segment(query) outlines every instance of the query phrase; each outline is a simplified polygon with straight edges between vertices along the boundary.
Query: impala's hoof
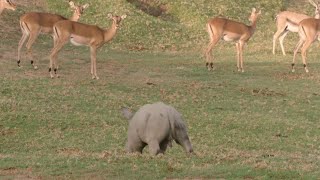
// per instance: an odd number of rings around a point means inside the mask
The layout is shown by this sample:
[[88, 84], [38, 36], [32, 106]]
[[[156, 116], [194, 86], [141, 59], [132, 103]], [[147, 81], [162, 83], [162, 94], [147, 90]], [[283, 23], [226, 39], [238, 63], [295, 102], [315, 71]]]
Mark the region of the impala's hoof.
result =
[[292, 69], [292, 73], [296, 72], [295, 71], [295, 69]]
[[37, 70], [39, 68], [36, 66], [34, 66], [34, 70]]
[[94, 79], [98, 80], [100, 78], [97, 76], [92, 76], [92, 79]]

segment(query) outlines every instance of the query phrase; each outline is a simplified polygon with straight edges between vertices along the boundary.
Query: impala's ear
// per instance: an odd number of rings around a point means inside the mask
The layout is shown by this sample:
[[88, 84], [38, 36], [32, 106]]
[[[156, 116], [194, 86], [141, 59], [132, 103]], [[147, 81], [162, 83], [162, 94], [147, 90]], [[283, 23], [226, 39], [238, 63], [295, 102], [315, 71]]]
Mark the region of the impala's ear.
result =
[[113, 15], [110, 13], [108, 13], [107, 17], [111, 19], [112, 19]]
[[127, 16], [128, 15], [123, 15], [122, 14], [121, 19], [125, 19]]
[[71, 8], [76, 8], [75, 3], [73, 1], [69, 1], [69, 4]]
[[85, 9], [89, 7], [89, 4], [88, 3], [84, 5], [83, 4], [82, 8]]
[[252, 8], [252, 12], [256, 12], [256, 8]]

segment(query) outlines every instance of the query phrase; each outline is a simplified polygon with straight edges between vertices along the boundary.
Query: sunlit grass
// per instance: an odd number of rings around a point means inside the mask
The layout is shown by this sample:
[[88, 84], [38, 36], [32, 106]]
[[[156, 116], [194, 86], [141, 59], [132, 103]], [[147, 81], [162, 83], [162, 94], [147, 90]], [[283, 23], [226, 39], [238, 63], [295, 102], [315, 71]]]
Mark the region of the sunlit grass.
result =
[[[104, 16], [107, 12], [126, 13], [130, 15], [125, 21], [114, 41], [106, 45], [98, 52], [97, 63], [97, 70], [100, 80], [91, 80], [89, 48], [66, 45], [59, 54], [58, 61], [60, 78], [50, 79], [48, 71], [49, 55], [52, 45], [50, 37], [40, 37], [34, 45], [35, 60], [40, 69], [34, 71], [26, 57], [22, 59], [22, 68], [18, 68], [16, 62], [17, 45], [20, 37], [18, 22], [14, 16], [5, 15], [0, 23], [12, 21], [12, 26], [1, 29], [0, 67], [0, 178], [25, 178], [104, 179], [152, 179], [175, 178], [242, 179], [316, 179], [320, 177], [319, 149], [320, 145], [319, 107], [320, 99], [319, 87], [320, 77], [320, 65], [318, 61], [317, 45], [313, 45], [308, 55], [309, 75], [304, 72], [299, 53], [296, 72], [291, 74], [292, 50], [297, 40], [295, 35], [290, 35], [286, 40], [287, 56], [281, 56], [279, 46], [277, 55], [271, 55], [272, 34], [274, 30], [273, 16], [283, 5], [278, 1], [218, 1], [212, 4], [205, 1], [162, 1], [168, 4], [168, 12], [172, 15], [171, 20], [151, 17], [139, 11], [125, 1], [104, 1], [100, 0], [93, 3], [81, 21], [107, 27], [109, 22]], [[121, 116], [120, 109], [125, 106], [137, 110], [141, 105], [162, 101], [173, 106], [183, 114], [195, 152], [191, 155], [185, 154], [182, 148], [176, 144], [163, 155], [154, 157], [149, 155], [147, 147], [143, 154], [129, 154], [125, 152], [126, 133], [128, 122]], [[221, 43], [214, 49], [214, 71], [208, 72], [205, 67], [203, 52], [207, 42], [207, 34], [201, 25], [209, 17], [220, 14], [225, 14], [232, 19], [245, 21], [248, 14], [238, 12], [250, 11], [252, 5], [261, 7], [265, 13], [254, 37], [245, 48], [244, 59], [245, 73], [236, 72], [235, 48], [233, 44]], [[71, 13], [65, 9], [66, 4], [48, 0], [49, 8], [66, 16]], [[23, 10], [19, 9], [13, 13], [22, 14]], [[199, 12], [199, 7], [206, 9]], [[231, 4], [235, 9], [229, 8]]]

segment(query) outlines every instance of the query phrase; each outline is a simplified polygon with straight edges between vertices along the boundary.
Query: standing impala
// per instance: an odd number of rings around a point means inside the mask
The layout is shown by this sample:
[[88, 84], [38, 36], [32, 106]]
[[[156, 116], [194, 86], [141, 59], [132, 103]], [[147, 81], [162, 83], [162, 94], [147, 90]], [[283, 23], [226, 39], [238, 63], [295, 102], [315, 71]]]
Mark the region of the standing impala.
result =
[[51, 78], [55, 78], [52, 72], [52, 68], [54, 71], [56, 76], [58, 77], [57, 72], [57, 57], [58, 53], [65, 44], [70, 40], [71, 43], [77, 46], [82, 45], [89, 46], [91, 55], [91, 71], [92, 79], [99, 79], [96, 72], [96, 57], [97, 49], [101, 47], [106, 43], [113, 39], [116, 33], [121, 21], [126, 18], [126, 15], [121, 16], [113, 16], [112, 14], [108, 14], [108, 18], [112, 19], [113, 23], [110, 29], [102, 29], [97, 26], [93, 25], [89, 25], [71, 21], [66, 20], [64, 21], [60, 21], [54, 25], [53, 29], [54, 33], [54, 46], [51, 53], [50, 58], [50, 62], [49, 71]]
[[16, 5], [15, 4], [10, 1], [12, 0], [0, 0], [0, 16], [5, 8], [6, 9], [13, 10], [13, 12], [16, 8]]
[[[48, 34], [52, 35], [53, 31], [52, 30], [54, 24], [59, 21], [66, 20], [68, 19], [60, 15], [47, 13], [34, 12], [30, 12], [25, 14], [20, 17], [20, 25], [22, 33], [22, 35], [18, 48], [18, 59], [17, 63], [20, 68], [21, 50], [21, 49], [28, 37], [29, 37], [28, 41], [26, 45], [28, 55], [31, 56], [31, 63], [35, 70], [38, 67], [34, 64], [33, 57], [31, 49], [32, 45], [35, 41], [41, 32], [43, 34]], [[69, 19], [72, 21], [78, 21], [80, 17], [83, 13], [85, 8], [86, 9], [89, 5], [88, 4], [82, 5], [75, 5], [73, 1], [69, 1], [69, 5], [73, 10], [73, 16]]]
[[[273, 38], [273, 54], [275, 54], [276, 42], [278, 38], [279, 40], [279, 41], [283, 55], [286, 55], [285, 50], [283, 44], [284, 39], [288, 33], [289, 32], [298, 32], [298, 26], [300, 22], [304, 19], [311, 18], [310, 16], [293, 12], [287, 11], [283, 11], [278, 14], [276, 18], [276, 22], [277, 30], [274, 35]], [[317, 5], [314, 1], [310, 0], [309, 0], [310, 4], [312, 4], [315, 8], [315, 18], [319, 19], [320, 17], [320, 4], [318, 1]]]
[[299, 31], [298, 31], [300, 39], [298, 43], [295, 48], [294, 53], [292, 65], [292, 72], [296, 71], [295, 70], [295, 61], [298, 50], [301, 48], [301, 53], [304, 67], [306, 72], [308, 73], [309, 71], [307, 67], [306, 58], [307, 54], [307, 50], [313, 42], [317, 40], [317, 39], [320, 34], [320, 19], [310, 18], [308, 19], [302, 20], [299, 25]]
[[210, 37], [210, 42], [208, 45], [206, 52], [206, 66], [209, 70], [213, 70], [213, 58], [211, 52], [213, 48], [218, 42], [221, 38], [225, 41], [232, 42], [236, 42], [237, 58], [237, 65], [238, 71], [244, 72], [243, 63], [243, 50], [244, 46], [254, 33], [256, 27], [256, 23], [258, 18], [261, 13], [261, 9], [258, 13], [254, 7], [248, 20], [252, 22], [251, 26], [248, 26], [242, 23], [223, 18], [216, 17], [208, 21], [207, 25], [207, 29]]

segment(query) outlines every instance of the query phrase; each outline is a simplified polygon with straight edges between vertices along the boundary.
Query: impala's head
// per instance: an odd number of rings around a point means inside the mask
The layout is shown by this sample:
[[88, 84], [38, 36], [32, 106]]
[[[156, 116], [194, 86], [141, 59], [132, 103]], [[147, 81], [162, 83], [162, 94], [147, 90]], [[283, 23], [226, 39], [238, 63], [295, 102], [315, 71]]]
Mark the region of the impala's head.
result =
[[258, 13], [256, 9], [257, 8], [252, 8], [252, 10], [251, 14], [249, 18], [249, 21], [253, 23], [253, 22], [257, 22], [256, 21], [261, 14], [261, 9]]
[[81, 5], [74, 5], [76, 4], [72, 1], [69, 1], [70, 8], [72, 9], [74, 13], [72, 19], [72, 20], [77, 21], [81, 16], [84, 12], [85, 9], [89, 7], [89, 4]]
[[0, 4], [1, 2], [0, 7], [3, 9], [16, 10], [16, 4], [15, 4], [10, 0], [0, 0]]
[[127, 17], [127, 15], [117, 16], [115, 14], [115, 16], [109, 13], [108, 16], [108, 18], [112, 19], [113, 23], [117, 29], [119, 26], [121, 21]]
[[314, 6], [315, 8], [315, 18], [318, 19], [320, 18], [320, 3], [318, 0], [317, 3], [313, 0], [309, 0], [310, 4]]

